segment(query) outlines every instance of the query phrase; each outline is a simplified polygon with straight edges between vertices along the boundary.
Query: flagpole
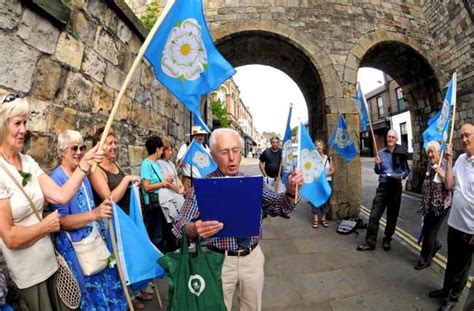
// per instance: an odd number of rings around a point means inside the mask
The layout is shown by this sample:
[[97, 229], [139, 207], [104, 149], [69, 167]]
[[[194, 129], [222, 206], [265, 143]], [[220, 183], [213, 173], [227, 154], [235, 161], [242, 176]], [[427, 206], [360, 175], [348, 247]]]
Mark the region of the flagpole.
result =
[[113, 226], [112, 220], [110, 217], [108, 220], [108, 225], [112, 243], [115, 260], [117, 264], [117, 267], [124, 292], [130, 311], [134, 311], [134, 307], [131, 301], [130, 295], [128, 291], [128, 288], [126, 284], [118, 252], [117, 247], [115, 236], [115, 232]]
[[366, 111], [370, 129], [372, 136], [373, 143], [374, 147], [374, 152], [373, 150], [374, 156], [377, 156], [378, 154], [378, 147], [376, 142], [370, 115], [367, 102], [366, 103], [365, 95], [362, 90], [360, 86], [360, 84], [358, 81], [357, 86], [360, 91], [363, 101], [364, 107]]
[[[109, 133], [116, 113], [118, 109], [120, 103], [125, 93], [138, 66], [142, 60], [144, 54], [155, 34], [158, 30], [164, 19], [171, 9], [175, 2], [175, 0], [168, 0], [162, 12], [159, 16], [153, 27], [148, 34], [137, 55], [132, 65], [130, 70], [127, 75], [125, 80], [122, 85], [118, 95], [115, 100], [114, 104], [108, 119], [100, 140], [99, 149], [97, 149], [102, 151], [107, 137]], [[97, 165], [95, 162], [92, 168], [92, 172], [96, 171]]]
[[[455, 71], [453, 74], [453, 85], [452, 96], [454, 96], [452, 111], [452, 115], [450, 131], [449, 139], [447, 143], [451, 145], [453, 137], [454, 129], [455, 113], [456, 109], [456, 105], [457, 99], [456, 101], [457, 95], [456, 96], [457, 88], [457, 75]], [[438, 164], [438, 168], [441, 165], [442, 159], [444, 155], [444, 150], [442, 150], [439, 160]], [[436, 173], [433, 180], [437, 179], [438, 174], [439, 173]], [[448, 87], [449, 89], [449, 84]]]

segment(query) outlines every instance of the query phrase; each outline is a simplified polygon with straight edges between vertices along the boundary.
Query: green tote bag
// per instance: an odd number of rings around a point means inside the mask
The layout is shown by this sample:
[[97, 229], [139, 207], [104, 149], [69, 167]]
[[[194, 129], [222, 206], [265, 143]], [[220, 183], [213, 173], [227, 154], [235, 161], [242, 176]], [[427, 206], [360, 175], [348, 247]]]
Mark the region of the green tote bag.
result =
[[224, 259], [224, 255], [216, 252], [202, 250], [199, 238], [196, 241], [196, 252], [190, 253], [188, 249], [188, 239], [183, 226], [182, 234], [183, 238], [180, 252], [168, 253], [161, 257], [158, 261], [166, 273], [169, 285], [169, 303], [167, 309], [169, 311], [223, 311], [227, 310], [224, 303], [221, 276], [221, 272]]

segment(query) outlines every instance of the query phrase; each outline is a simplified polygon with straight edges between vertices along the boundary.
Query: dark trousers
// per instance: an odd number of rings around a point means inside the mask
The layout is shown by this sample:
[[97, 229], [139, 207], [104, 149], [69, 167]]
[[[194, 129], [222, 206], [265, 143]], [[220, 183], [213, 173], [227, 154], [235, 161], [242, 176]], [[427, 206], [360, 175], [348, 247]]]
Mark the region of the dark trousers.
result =
[[433, 258], [437, 251], [441, 248], [441, 244], [438, 239], [438, 233], [441, 226], [444, 220], [448, 214], [448, 209], [445, 209], [441, 215], [437, 216], [434, 213], [430, 212], [425, 215], [423, 223], [423, 239], [422, 246], [419, 259], [419, 264], [431, 264]]
[[443, 288], [445, 291], [450, 293], [449, 300], [454, 302], [458, 301], [460, 295], [467, 282], [472, 260], [472, 253], [474, 249], [470, 242], [472, 235], [463, 232], [449, 226], [448, 229], [448, 252], [447, 265], [444, 277]]
[[393, 181], [395, 182], [389, 182], [379, 183], [373, 202], [368, 224], [366, 238], [366, 243], [371, 246], [375, 246], [377, 238], [380, 219], [387, 207], [387, 221], [384, 240], [390, 241], [395, 231], [397, 220], [399, 214], [401, 198], [402, 188], [401, 182]]
[[145, 223], [149, 237], [151, 241], [160, 251], [165, 252], [169, 252], [177, 250], [177, 243], [176, 239], [171, 230], [172, 226], [171, 224], [167, 223], [166, 219], [161, 209], [161, 208], [153, 210], [147, 210], [145, 216]]

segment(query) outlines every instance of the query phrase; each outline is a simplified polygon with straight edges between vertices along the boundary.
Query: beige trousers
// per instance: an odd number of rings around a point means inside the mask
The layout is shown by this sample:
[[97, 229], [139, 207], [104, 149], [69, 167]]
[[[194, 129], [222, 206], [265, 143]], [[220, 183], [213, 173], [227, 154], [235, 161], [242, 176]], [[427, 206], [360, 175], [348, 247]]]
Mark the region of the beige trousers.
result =
[[222, 279], [224, 298], [227, 310], [231, 311], [234, 291], [237, 289], [237, 295], [240, 307], [240, 311], [260, 311], [262, 307], [262, 295], [264, 283], [264, 264], [265, 260], [264, 255], [259, 245], [248, 255], [243, 257], [231, 256], [226, 256], [223, 264], [222, 273]]

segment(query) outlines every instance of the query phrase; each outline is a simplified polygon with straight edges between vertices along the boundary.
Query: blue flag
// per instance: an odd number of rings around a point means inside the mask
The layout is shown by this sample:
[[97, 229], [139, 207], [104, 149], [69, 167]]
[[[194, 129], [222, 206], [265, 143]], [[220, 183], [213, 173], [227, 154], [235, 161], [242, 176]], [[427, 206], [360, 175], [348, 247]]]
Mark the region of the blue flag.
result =
[[299, 192], [315, 206], [319, 207], [326, 203], [330, 196], [332, 191], [330, 186], [326, 178], [326, 174], [323, 161], [322, 160], [304, 125], [300, 122], [299, 131], [299, 141], [298, 166], [302, 172], [304, 180], [304, 184]]
[[357, 154], [357, 150], [348, 130], [343, 115], [340, 115], [338, 124], [337, 128], [335, 128], [328, 141], [328, 145], [332, 147], [346, 162], [350, 162]]
[[294, 170], [295, 166], [295, 162], [293, 150], [293, 145], [291, 140], [292, 136], [291, 129], [291, 121], [292, 111], [293, 105], [290, 105], [285, 131], [282, 144], [283, 148], [282, 149], [282, 182], [287, 186], [288, 177]]
[[[155, 278], [164, 278], [165, 272], [157, 262], [163, 255], [150, 241], [141, 216], [140, 205], [135, 186], [132, 186], [130, 205], [130, 216], [127, 215], [117, 204], [113, 203], [113, 217], [112, 217], [116, 240], [118, 253], [126, 284], [134, 289], [144, 289], [149, 281]], [[109, 246], [110, 248], [110, 241], [108, 241]]]
[[443, 151], [447, 141], [452, 112], [452, 108], [456, 100], [456, 73], [454, 73], [448, 87], [442, 108], [435, 116], [428, 121], [428, 127], [423, 133], [424, 149], [428, 143], [433, 140], [440, 142], [443, 147]]
[[359, 83], [358, 82], [357, 87], [355, 101], [356, 102], [356, 106], [358, 110], [360, 117], [361, 121], [361, 131], [366, 131], [369, 123], [368, 110], [367, 103], [364, 95], [362, 91]]
[[235, 70], [224, 58], [215, 47], [206, 25], [201, 0], [177, 0], [166, 16], [145, 52], [144, 57], [152, 64], [157, 79], [178, 99], [196, 116], [197, 124], [209, 131], [206, 124], [202, 120], [200, 110], [200, 97], [214, 90], [234, 74]]
[[193, 167], [197, 168], [201, 176], [204, 177], [218, 169], [217, 168], [217, 165], [208, 152], [203, 148], [201, 144], [193, 140], [189, 146], [186, 154], [183, 159], [183, 162], [192, 166]]

